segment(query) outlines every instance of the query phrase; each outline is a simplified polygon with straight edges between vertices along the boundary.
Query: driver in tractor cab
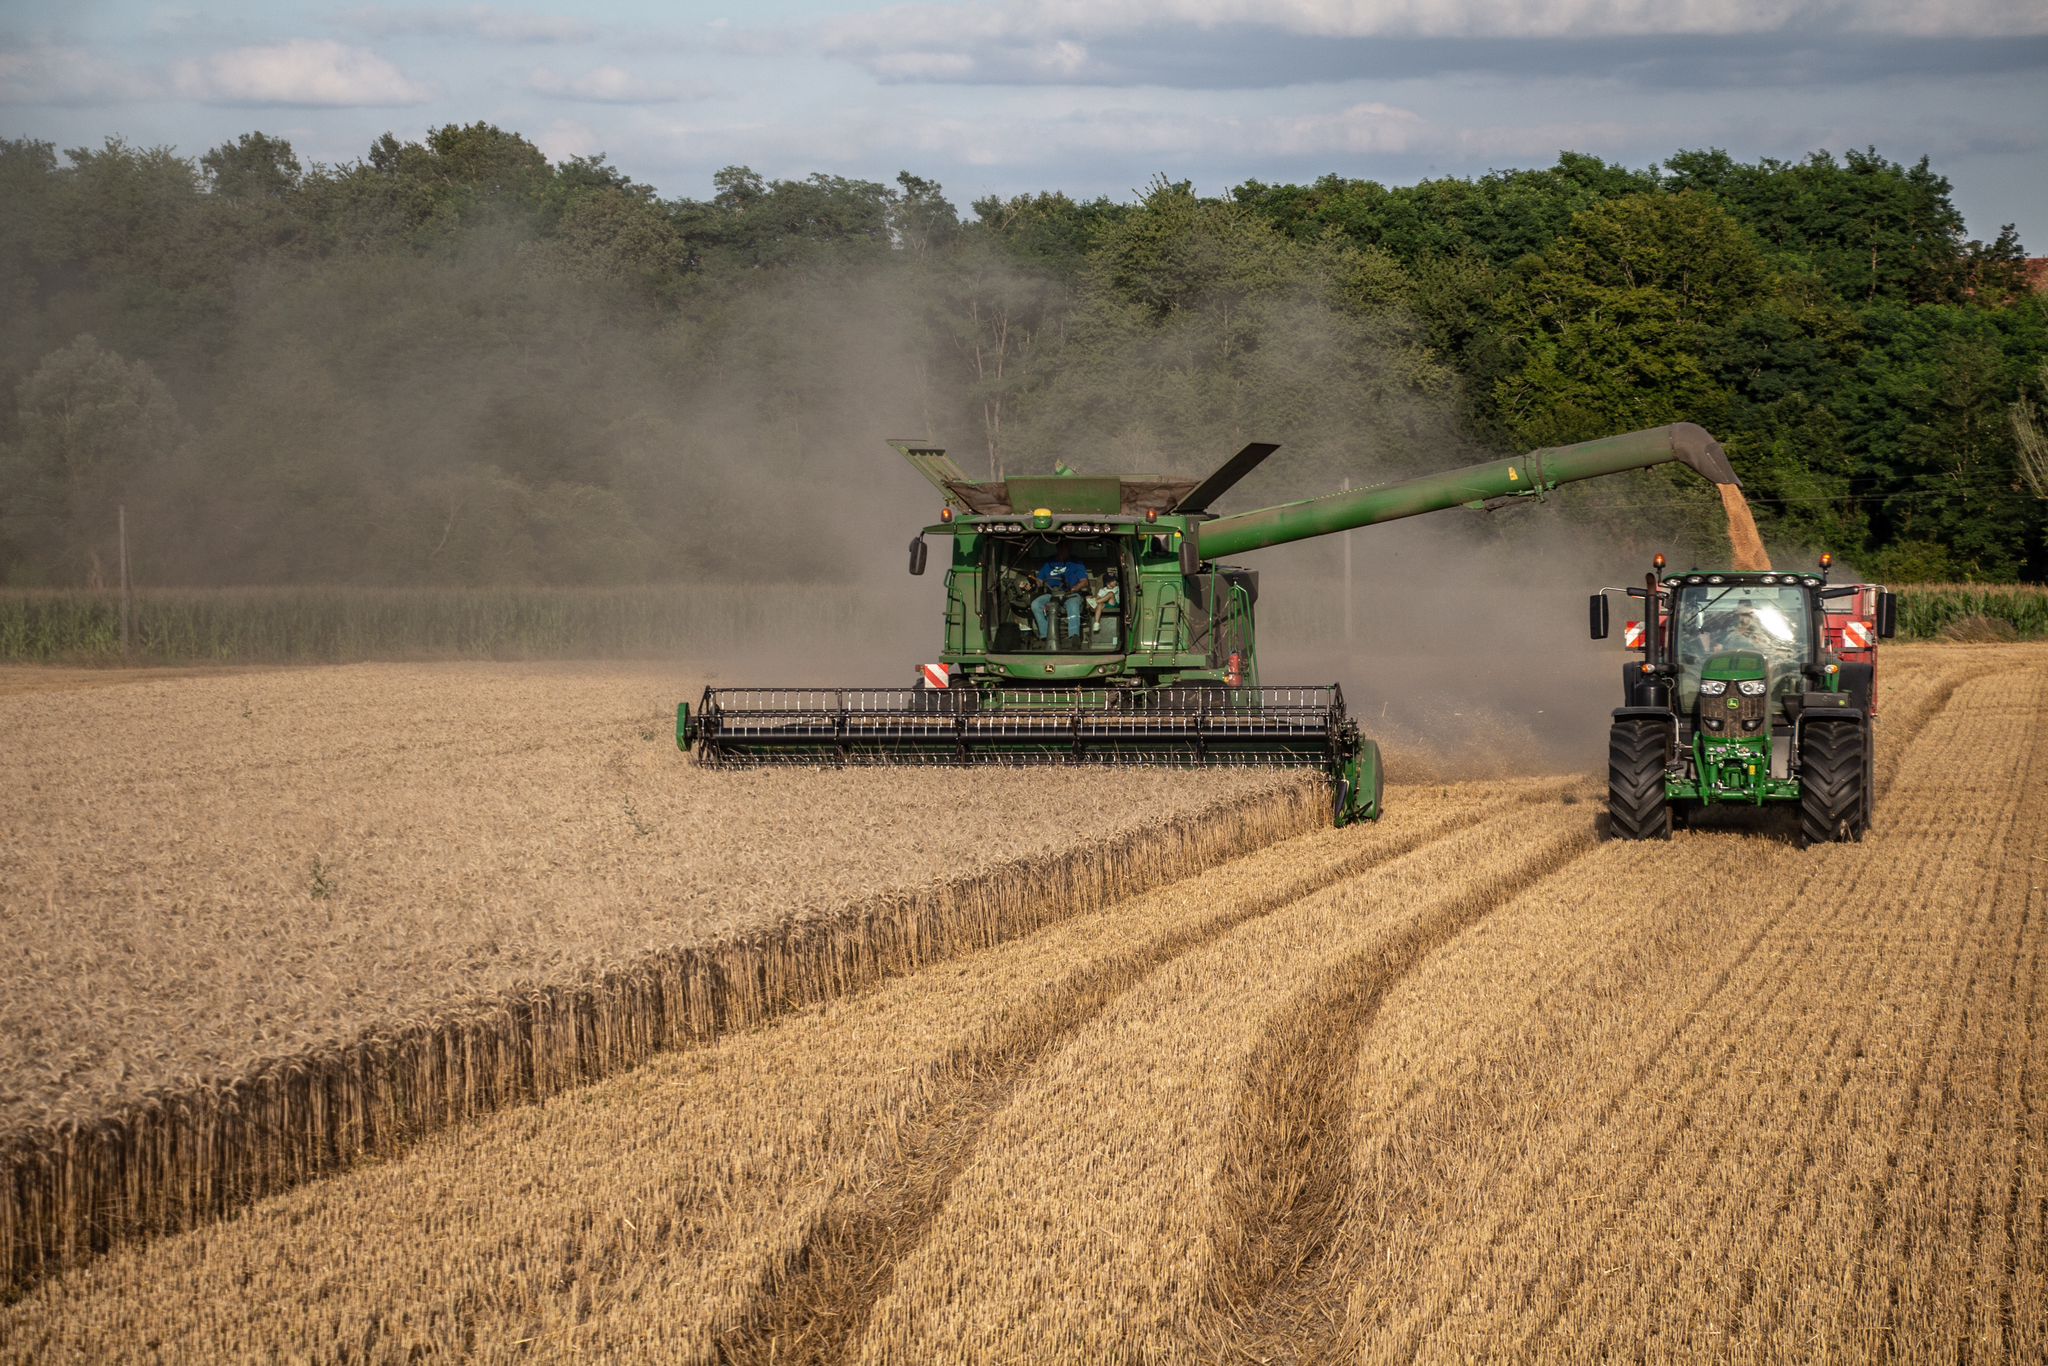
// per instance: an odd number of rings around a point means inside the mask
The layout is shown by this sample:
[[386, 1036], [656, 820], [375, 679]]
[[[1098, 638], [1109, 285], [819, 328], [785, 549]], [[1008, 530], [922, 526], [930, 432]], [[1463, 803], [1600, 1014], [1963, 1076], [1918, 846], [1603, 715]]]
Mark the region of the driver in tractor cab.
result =
[[1079, 637], [1084, 593], [1090, 586], [1089, 572], [1083, 564], [1072, 558], [1067, 542], [1060, 541], [1053, 554], [1038, 570], [1033, 579], [1042, 590], [1032, 601], [1031, 609], [1039, 638], [1052, 640], [1051, 607], [1056, 598], [1064, 603], [1068, 638]]
[[1018, 636], [1028, 641], [1033, 635], [1032, 602], [1038, 591], [1034, 577], [1024, 569], [1013, 566], [1002, 570], [999, 577], [999, 585], [1004, 623], [1016, 629]]
[[1781, 661], [1792, 649], [1794, 644], [1781, 614], [1774, 609], [1768, 609], [1778, 621], [1780, 631], [1773, 631], [1756, 604], [1748, 601], [1739, 602], [1733, 621], [1722, 630], [1717, 648], [1721, 651], [1748, 651], [1761, 654], [1773, 662]]

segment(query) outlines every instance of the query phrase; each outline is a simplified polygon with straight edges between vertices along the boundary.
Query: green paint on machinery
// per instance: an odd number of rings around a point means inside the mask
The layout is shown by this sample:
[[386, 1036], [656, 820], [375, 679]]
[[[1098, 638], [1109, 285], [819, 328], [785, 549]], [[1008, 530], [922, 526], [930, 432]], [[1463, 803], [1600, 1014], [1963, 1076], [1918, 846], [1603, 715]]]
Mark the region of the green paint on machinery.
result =
[[1878, 585], [1828, 583], [1831, 557], [1823, 556], [1818, 572], [1690, 570], [1665, 574], [1662, 555], [1641, 588], [1603, 589], [1589, 600], [1591, 636], [1604, 640], [1611, 628], [1607, 594], [1622, 591], [1646, 604], [1641, 621], [1628, 622], [1625, 639], [1644, 659], [1623, 665], [1624, 706], [1614, 711], [1610, 733], [1610, 834], [1619, 839], [1663, 839], [1705, 807], [1798, 803], [1802, 844], [1861, 840], [1872, 821], [1877, 641], [1895, 634], [1895, 596]]
[[910, 543], [910, 571], [925, 573], [931, 537], [946, 545], [943, 633], [936, 662], [923, 665], [913, 688], [707, 689], [695, 711], [679, 707], [677, 742], [709, 764], [1067, 764], [1282, 765], [1320, 768], [1330, 776], [1336, 823], [1379, 817], [1385, 784], [1379, 749], [1347, 714], [1340, 686], [1267, 686], [1259, 677], [1255, 624], [1259, 573], [1223, 560], [1263, 548], [1455, 507], [1489, 507], [1519, 497], [1541, 497], [1562, 484], [1676, 460], [1718, 484], [1736, 482], [1720, 444], [1695, 424], [1678, 424], [1248, 512], [1215, 516], [1211, 506], [1278, 448], [1253, 442], [1205, 479], [1081, 475], [1062, 465], [1051, 475], [973, 482], [938, 448], [896, 442], [897, 449], [942, 495], [941, 515]]

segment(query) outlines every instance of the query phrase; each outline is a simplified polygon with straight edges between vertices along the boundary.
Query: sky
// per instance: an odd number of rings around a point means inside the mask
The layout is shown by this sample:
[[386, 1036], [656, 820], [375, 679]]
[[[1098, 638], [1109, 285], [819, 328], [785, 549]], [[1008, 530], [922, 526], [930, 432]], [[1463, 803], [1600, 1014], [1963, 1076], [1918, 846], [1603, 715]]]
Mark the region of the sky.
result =
[[1564, 148], [1643, 168], [1681, 149], [1720, 147], [1745, 160], [1869, 146], [1906, 163], [1925, 155], [1952, 181], [1971, 236], [1988, 238], [2013, 221], [2032, 255], [2048, 255], [2048, 0], [1051, 0], [874, 3], [840, 0], [405, 5], [234, 0], [0, 0], [0, 135], [94, 146], [110, 135], [195, 155], [252, 128], [288, 138], [305, 161], [354, 161], [386, 130], [411, 139], [440, 124], [483, 120], [526, 134], [554, 158], [597, 153], [669, 196], [708, 197], [714, 171], [738, 163], [776, 179], [820, 172], [888, 181], [901, 169], [941, 181], [953, 202], [1046, 189], [1128, 199], [1159, 174], [1217, 194], [1245, 180], [1306, 181], [1328, 172], [1389, 183], [1550, 164]]

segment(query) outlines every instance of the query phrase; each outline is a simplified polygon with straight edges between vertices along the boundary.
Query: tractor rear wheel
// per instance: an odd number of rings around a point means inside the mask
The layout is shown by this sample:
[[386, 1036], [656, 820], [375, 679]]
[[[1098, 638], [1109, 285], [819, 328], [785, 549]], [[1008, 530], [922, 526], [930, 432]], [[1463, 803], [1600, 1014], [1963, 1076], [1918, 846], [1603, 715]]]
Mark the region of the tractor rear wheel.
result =
[[1867, 822], [1866, 733], [1862, 724], [1843, 722], [1806, 724], [1802, 734], [1800, 785], [1800, 841], [1802, 846], [1859, 840]]
[[1629, 840], [1668, 839], [1671, 832], [1671, 810], [1666, 797], [1664, 776], [1670, 738], [1670, 725], [1653, 718], [1633, 717], [1615, 720], [1610, 733], [1609, 806], [1609, 837]]
[[1855, 838], [1860, 841], [1872, 826], [1874, 815], [1875, 787], [1874, 780], [1874, 725], [1867, 717], [1863, 724], [1862, 742], [1864, 751], [1863, 762], [1861, 810]]

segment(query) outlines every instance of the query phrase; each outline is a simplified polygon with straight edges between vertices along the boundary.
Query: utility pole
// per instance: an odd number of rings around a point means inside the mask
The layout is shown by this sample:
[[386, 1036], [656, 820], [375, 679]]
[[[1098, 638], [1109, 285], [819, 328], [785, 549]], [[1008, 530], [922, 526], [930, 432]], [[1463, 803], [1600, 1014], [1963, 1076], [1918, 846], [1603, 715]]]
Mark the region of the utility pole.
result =
[[[1340, 536], [1342, 548], [1344, 635], [1347, 645], [1355, 641], [1355, 615], [1353, 565], [1353, 542], [1352, 533], [1347, 531]], [[1343, 488], [1347, 493], [1353, 485], [1348, 474], [1343, 481]]]
[[130, 658], [132, 609], [128, 552], [126, 533], [125, 504], [117, 506], [119, 542], [119, 565], [121, 598], [120, 617], [120, 633], [122, 658], [125, 665]]

